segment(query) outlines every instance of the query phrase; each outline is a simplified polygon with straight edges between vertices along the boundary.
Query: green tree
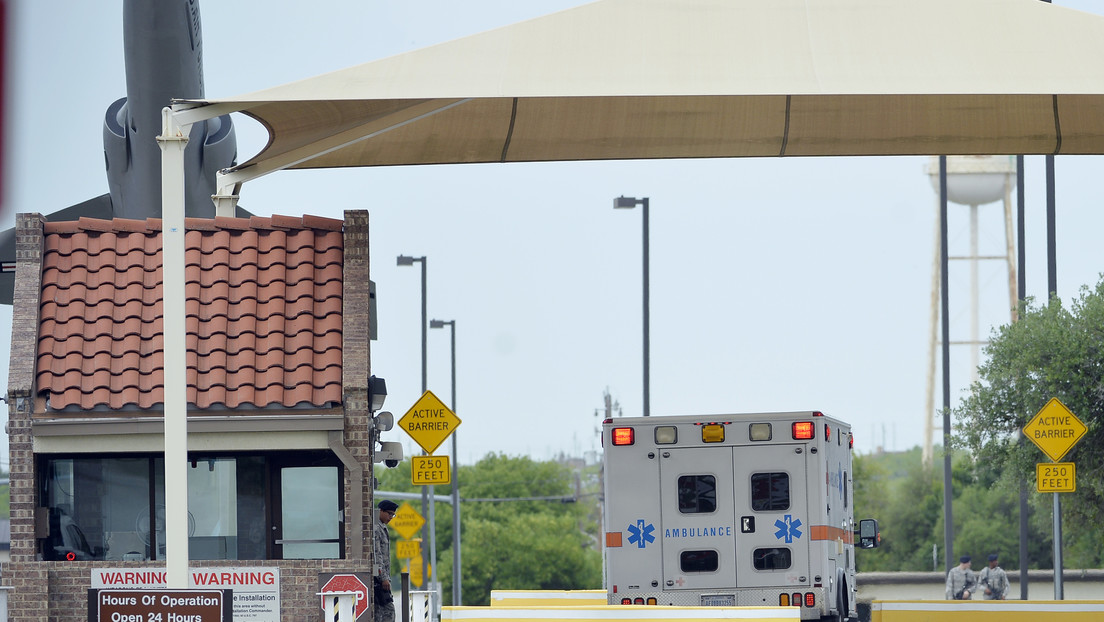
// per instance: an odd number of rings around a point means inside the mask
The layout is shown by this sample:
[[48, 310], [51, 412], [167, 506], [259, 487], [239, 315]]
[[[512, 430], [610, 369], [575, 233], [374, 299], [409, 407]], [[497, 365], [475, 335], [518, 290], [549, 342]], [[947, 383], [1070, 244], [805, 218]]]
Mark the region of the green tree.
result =
[[[601, 587], [601, 555], [598, 546], [598, 496], [583, 488], [578, 496], [583, 479], [570, 467], [554, 461], [534, 461], [529, 458], [490, 454], [474, 464], [460, 466], [463, 598], [465, 605], [489, 605], [491, 589], [592, 589]], [[452, 547], [454, 543], [451, 518], [441, 521], [442, 516], [451, 516], [451, 508], [443, 510], [438, 503], [436, 535], [439, 579], [445, 604], [452, 603]], [[376, 471], [381, 491], [420, 492], [420, 488], [411, 485], [409, 460], [394, 469]], [[451, 494], [451, 487], [437, 486], [434, 494]], [[583, 473], [592, 488], [595, 480], [588, 471]], [[423, 542], [423, 553], [428, 555], [428, 543]]]
[[[979, 367], [979, 380], [956, 411], [955, 442], [969, 449], [978, 463], [1000, 475], [996, 478], [1010, 490], [1021, 481], [1035, 482], [1035, 463], [1049, 461], [1032, 443], [1020, 439], [1018, 432], [1051, 398], [1058, 398], [1089, 427], [1086, 434], [1064, 460], [1077, 464], [1077, 492], [1063, 494], [1064, 519], [1083, 526], [1080, 530], [1067, 530], [1064, 545], [1074, 552], [1080, 567], [1098, 567], [1104, 560], [1098, 544], [1104, 536], [1104, 359], [1104, 279], [1094, 289], [1084, 288], [1067, 310], [1056, 297], [1043, 306], [1030, 301], [1020, 310], [1020, 320], [995, 330], [986, 349], [987, 361]], [[1032, 493], [1036, 516], [1049, 516], [1050, 496]], [[998, 506], [991, 511], [1004, 511]]]

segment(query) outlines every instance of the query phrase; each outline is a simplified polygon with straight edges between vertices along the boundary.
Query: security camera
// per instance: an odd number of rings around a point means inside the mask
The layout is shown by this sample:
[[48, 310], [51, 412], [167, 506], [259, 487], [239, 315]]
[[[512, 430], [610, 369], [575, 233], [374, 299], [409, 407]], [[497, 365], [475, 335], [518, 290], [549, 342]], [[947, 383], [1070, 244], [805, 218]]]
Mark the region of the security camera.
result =
[[383, 462], [387, 467], [392, 468], [396, 467], [403, 458], [402, 444], [398, 442], [388, 441], [382, 441], [379, 448], [375, 453], [374, 462], [378, 463]]

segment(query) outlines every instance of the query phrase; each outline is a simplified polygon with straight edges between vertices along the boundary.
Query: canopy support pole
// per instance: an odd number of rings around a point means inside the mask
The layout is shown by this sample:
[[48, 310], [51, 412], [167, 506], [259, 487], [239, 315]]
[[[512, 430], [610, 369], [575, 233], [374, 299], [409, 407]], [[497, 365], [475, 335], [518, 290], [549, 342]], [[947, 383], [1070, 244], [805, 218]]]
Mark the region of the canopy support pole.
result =
[[[191, 124], [179, 125], [171, 109], [167, 107], [162, 110], [162, 134], [156, 138], [162, 153], [162, 251], [164, 418], [165, 520], [165, 540], [166, 582], [169, 589], [187, 589], [189, 585], [187, 470], [187, 387], [185, 285], [185, 173], [184, 156]], [[150, 557], [155, 557], [160, 543], [156, 542], [156, 509], [151, 507], [150, 528], [152, 548]]]

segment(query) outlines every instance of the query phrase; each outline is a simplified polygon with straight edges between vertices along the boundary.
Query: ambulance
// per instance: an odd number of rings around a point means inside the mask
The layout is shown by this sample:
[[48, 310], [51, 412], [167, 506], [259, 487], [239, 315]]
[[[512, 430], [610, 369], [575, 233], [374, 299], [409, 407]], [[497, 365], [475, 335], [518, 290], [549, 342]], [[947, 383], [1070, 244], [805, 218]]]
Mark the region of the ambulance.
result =
[[855, 548], [875, 548], [879, 542], [878, 523], [870, 518], [856, 523], [853, 516], [852, 463], [853, 439], [849, 425], [816, 411], [700, 416], [660, 416], [607, 419], [603, 422], [604, 572], [609, 604], [697, 606], [800, 606], [802, 619], [844, 620], [856, 616]]

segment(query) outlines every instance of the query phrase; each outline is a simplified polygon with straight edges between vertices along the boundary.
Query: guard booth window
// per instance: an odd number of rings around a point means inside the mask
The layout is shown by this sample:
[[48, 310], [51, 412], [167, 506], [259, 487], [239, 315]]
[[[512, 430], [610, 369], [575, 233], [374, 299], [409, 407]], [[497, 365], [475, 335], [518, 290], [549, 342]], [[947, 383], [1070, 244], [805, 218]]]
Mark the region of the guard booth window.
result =
[[684, 514], [693, 513], [711, 513], [716, 511], [717, 500], [716, 495], [716, 478], [711, 475], [685, 475], [679, 477], [677, 481], [679, 511]]
[[790, 486], [788, 474], [783, 472], [773, 472], [769, 473], [755, 473], [751, 475], [751, 482], [752, 510], [760, 512], [774, 512], [789, 509], [790, 505]]
[[[190, 455], [188, 475], [188, 511], [187, 524], [190, 560], [329, 559], [343, 556], [341, 492], [342, 468], [333, 453], [311, 451], [211, 456]], [[39, 500], [48, 519], [48, 533], [39, 543], [43, 560], [74, 560], [141, 561], [166, 559], [164, 459], [160, 453], [122, 456], [39, 456]], [[299, 515], [310, 507], [310, 519]], [[310, 530], [310, 535], [300, 535], [296, 530]]]

